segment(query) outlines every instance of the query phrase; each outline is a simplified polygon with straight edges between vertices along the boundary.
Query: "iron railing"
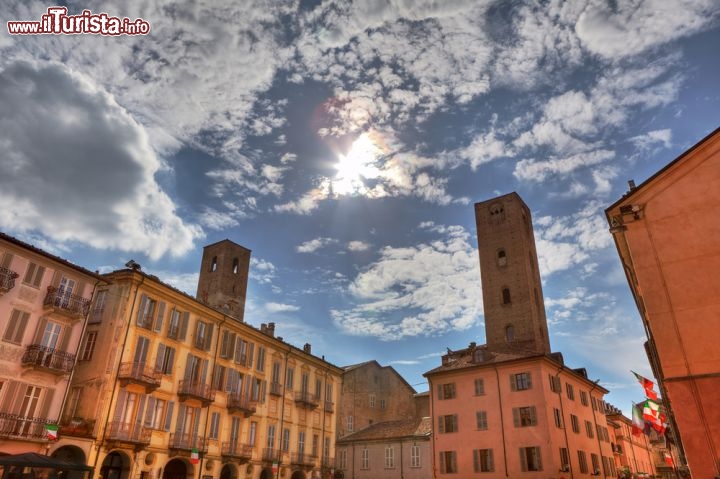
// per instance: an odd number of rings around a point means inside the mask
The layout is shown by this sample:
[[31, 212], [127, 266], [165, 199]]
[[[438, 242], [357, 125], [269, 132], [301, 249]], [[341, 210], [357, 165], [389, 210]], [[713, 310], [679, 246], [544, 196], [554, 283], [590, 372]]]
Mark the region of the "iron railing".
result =
[[221, 453], [223, 456], [235, 458], [243, 460], [248, 460], [252, 459], [253, 447], [252, 445], [243, 444], [236, 442], [231, 441], [229, 442], [222, 442]]
[[314, 466], [317, 458], [317, 456], [313, 456], [309, 454], [305, 453], [291, 453], [291, 464], [307, 466]]
[[144, 363], [132, 362], [125, 362], [120, 365], [117, 379], [142, 384], [155, 389], [161, 385], [162, 375], [162, 371], [158, 371]]
[[47, 439], [47, 433], [46, 425], [50, 424], [55, 425], [58, 421], [46, 418], [29, 417], [6, 413], [0, 413], [0, 437], [5, 438], [42, 439]]
[[16, 272], [4, 267], [0, 267], [0, 294], [6, 293], [12, 289], [15, 285], [15, 279], [19, 276]]
[[269, 393], [272, 395], [277, 396], [281, 396], [282, 394], [282, 385], [278, 382], [271, 382], [270, 384], [270, 388]]
[[72, 371], [75, 360], [75, 355], [64, 351], [60, 351], [54, 348], [49, 348], [39, 344], [33, 344], [26, 347], [21, 360], [22, 365], [26, 365], [46, 369], [54, 373], [61, 374], [68, 374]]
[[178, 395], [186, 398], [190, 397], [198, 399], [205, 403], [209, 403], [215, 401], [215, 392], [212, 388], [211, 385], [194, 382], [190, 380], [182, 380], [179, 382]]
[[169, 447], [175, 449], [190, 451], [196, 449], [200, 452], [207, 452], [207, 445], [204, 437], [201, 437], [196, 435], [184, 433], [171, 433]]
[[257, 407], [257, 400], [252, 400], [245, 395], [241, 393], [236, 392], [228, 394], [227, 403], [227, 408], [230, 412], [235, 411], [239, 411], [243, 412], [247, 415], [255, 414]]
[[151, 429], [147, 428], [142, 425], [135, 423], [126, 423], [113, 421], [109, 423], [109, 426], [106, 432], [106, 439], [116, 441], [120, 441], [130, 443], [147, 445], [150, 444], [151, 438]]
[[302, 391], [295, 394], [295, 402], [299, 404], [308, 408], [313, 409], [317, 408], [319, 404], [319, 400], [315, 395], [310, 393], [306, 391]]
[[49, 286], [43, 303], [45, 307], [53, 308], [59, 312], [62, 312], [72, 317], [77, 318], [83, 317], [87, 315], [91, 304], [90, 300], [79, 295], [69, 294], [55, 287]]
[[275, 462], [275, 461], [279, 462], [281, 457], [281, 451], [278, 449], [264, 448], [262, 452], [262, 460], [268, 462]]

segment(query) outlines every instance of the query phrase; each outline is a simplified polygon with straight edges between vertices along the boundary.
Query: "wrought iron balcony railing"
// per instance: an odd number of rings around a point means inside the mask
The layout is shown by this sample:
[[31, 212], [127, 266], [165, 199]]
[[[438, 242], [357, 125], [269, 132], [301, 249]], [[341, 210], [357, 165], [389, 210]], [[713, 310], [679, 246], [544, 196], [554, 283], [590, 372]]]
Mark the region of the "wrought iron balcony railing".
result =
[[230, 393], [227, 398], [227, 408], [230, 413], [238, 411], [244, 413], [247, 417], [255, 413], [257, 408], [257, 400], [252, 400], [242, 393]]
[[34, 439], [38, 440], [47, 438], [47, 432], [46, 425], [51, 424], [55, 425], [58, 421], [47, 418], [29, 417], [6, 413], [0, 413], [0, 438]]
[[297, 465], [310, 466], [314, 466], [316, 461], [317, 457], [306, 453], [291, 453], [291, 464]]
[[129, 362], [125, 362], [120, 365], [120, 368], [118, 374], [118, 379], [123, 383], [133, 383], [143, 385], [149, 390], [153, 390], [157, 388], [161, 385], [162, 376], [162, 372], [156, 370], [145, 363]]
[[15, 279], [19, 276], [16, 272], [4, 267], [0, 267], [0, 295], [1, 295], [11, 290], [15, 285]]
[[189, 380], [182, 380], [179, 382], [178, 395], [181, 401], [192, 398], [200, 400], [206, 407], [215, 400], [215, 392], [209, 384], [196, 383], [196, 382]]
[[281, 451], [278, 449], [264, 448], [262, 452], [262, 460], [268, 462], [279, 462], [281, 458]]
[[330, 401], [325, 401], [324, 406], [325, 413], [326, 412], [330, 413], [334, 412], [334, 403]]
[[314, 409], [318, 407], [319, 403], [319, 399], [315, 395], [310, 393], [306, 391], [302, 391], [295, 394], [295, 402], [299, 405], [305, 407], [309, 409]]
[[188, 434], [171, 433], [170, 438], [169, 447], [172, 449], [176, 449], [190, 451], [196, 449], [200, 452], [204, 453], [207, 452], [207, 445], [204, 437]]
[[146, 445], [150, 444], [151, 438], [151, 429], [135, 423], [111, 422], [110, 423], [105, 435], [107, 440], [118, 441], [140, 445]]
[[42, 369], [60, 375], [68, 374], [72, 371], [75, 360], [75, 355], [64, 351], [61, 351], [38, 344], [33, 344], [26, 347], [21, 360], [22, 365]]
[[86, 316], [89, 310], [91, 301], [79, 295], [69, 294], [60, 289], [50, 286], [47, 291], [44, 301], [44, 307], [54, 309], [55, 311], [76, 319]]
[[245, 444], [238, 443], [237, 441], [232, 441], [228, 442], [223, 442], [222, 445], [221, 452], [222, 456], [238, 459], [242, 462], [246, 462], [252, 459], [253, 450], [253, 446]]

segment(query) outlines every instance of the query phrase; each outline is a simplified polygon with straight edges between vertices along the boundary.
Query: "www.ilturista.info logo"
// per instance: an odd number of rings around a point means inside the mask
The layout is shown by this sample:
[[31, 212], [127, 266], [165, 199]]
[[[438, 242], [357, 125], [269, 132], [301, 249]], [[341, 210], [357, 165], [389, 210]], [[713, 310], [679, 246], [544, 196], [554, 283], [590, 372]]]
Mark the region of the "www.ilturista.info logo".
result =
[[150, 31], [150, 24], [141, 18], [133, 19], [110, 16], [106, 13], [93, 14], [90, 10], [84, 10], [80, 15], [67, 15], [67, 7], [56, 6], [47, 8], [47, 14], [43, 14], [40, 21], [7, 21], [8, 33], [15, 35], [62, 34], [71, 34], [118, 35], [147, 35]]

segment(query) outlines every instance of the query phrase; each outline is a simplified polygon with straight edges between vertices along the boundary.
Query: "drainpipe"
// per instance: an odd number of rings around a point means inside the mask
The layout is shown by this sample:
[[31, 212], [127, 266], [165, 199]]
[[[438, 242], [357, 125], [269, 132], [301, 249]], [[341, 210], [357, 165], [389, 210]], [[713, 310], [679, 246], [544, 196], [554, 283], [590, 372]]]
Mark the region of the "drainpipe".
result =
[[437, 434], [434, 430], [435, 426], [434, 418], [435, 420], [434, 407], [434, 385], [431, 378], [428, 377], [429, 392], [430, 398], [429, 404], [430, 408], [431, 426], [431, 430], [433, 430], [431, 442], [431, 452], [432, 456], [431, 460], [432, 474], [433, 479], [437, 479], [436, 466], [435, 468], [436, 460], [436, 443]]
[[502, 408], [501, 389], [499, 376], [499, 372], [497, 366], [493, 366], [496, 374], [498, 395], [498, 404], [500, 408], [501, 431], [502, 435], [503, 456], [504, 462], [505, 473], [505, 477], [509, 477], [508, 470], [508, 463], [506, 447], [506, 441], [504, 423], [503, 413]]
[[282, 400], [280, 414], [278, 450], [277, 458], [278, 464], [276, 479], [280, 479], [280, 474], [282, 462], [282, 445], [284, 434], [283, 430], [284, 420], [285, 399], [287, 380], [288, 363], [290, 351], [290, 346], [285, 353], [285, 363], [283, 379], [284, 384], [281, 385], [282, 396], [281, 397]]
[[[595, 431], [599, 449], [600, 462], [602, 462], [602, 457], [603, 459], [601, 440], [596, 417], [596, 410], [594, 409], [592, 410], [593, 416], [593, 420], [595, 428]], [[592, 392], [597, 386], [597, 382], [593, 382], [593, 386], [588, 394], [590, 397], [592, 403]], [[605, 409], [603, 404], [603, 414]]]
[[[572, 458], [570, 452], [569, 441], [564, 412], [562, 393], [562, 386], [560, 389], [557, 394], [558, 394], [560, 403], [560, 410], [562, 418], [566, 449], [568, 453], [568, 463], [570, 478], [572, 479], [573, 475], [572, 465]], [[558, 380], [558, 384], [561, 384], [559, 374], [563, 368], [562, 366], [558, 368], [555, 376]]]
[[[122, 360], [127, 343], [131, 327], [132, 319], [135, 313], [135, 307], [137, 298], [140, 288], [144, 282], [145, 278], [145, 274], [141, 273], [141, 279], [136, 288], [133, 298], [130, 310], [127, 316], [128, 322], [122, 344], [119, 353], [119, 357], [114, 376], [113, 385], [110, 396], [110, 400], [104, 424], [98, 435], [100, 439], [96, 446], [96, 452], [93, 464], [93, 470], [96, 470], [99, 457], [99, 452], [105, 441], [105, 432], [107, 429], [112, 410], [113, 399], [117, 390], [118, 384], [119, 383], [117, 379], [122, 362]], [[130, 274], [134, 276], [134, 272], [132, 270]]]

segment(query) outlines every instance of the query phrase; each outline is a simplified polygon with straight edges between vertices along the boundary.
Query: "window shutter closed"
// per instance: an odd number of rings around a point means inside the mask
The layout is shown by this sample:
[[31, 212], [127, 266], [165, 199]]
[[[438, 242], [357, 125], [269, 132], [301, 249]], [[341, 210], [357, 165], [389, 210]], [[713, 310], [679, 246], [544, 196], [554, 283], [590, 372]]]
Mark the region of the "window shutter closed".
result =
[[43, 405], [40, 411], [39, 417], [46, 418], [51, 421], [57, 418], [53, 418], [49, 416], [50, 409], [52, 404], [53, 397], [55, 390], [47, 387], [44, 391], [44, 396]]
[[186, 339], [187, 329], [188, 329], [189, 317], [189, 312], [183, 312], [178, 336], [178, 340], [183, 341]]
[[445, 425], [444, 420], [445, 416], [439, 416], [438, 421], [438, 425], [439, 433], [444, 433], [445, 431]]
[[155, 321], [153, 330], [159, 333], [162, 329], [163, 322], [166, 303], [161, 301], [162, 302], [159, 302], [157, 314]]
[[116, 403], [114, 416], [112, 421], [119, 422], [122, 420], [126, 399], [127, 393], [125, 389], [120, 389]]
[[510, 380], [510, 385], [511, 391], [516, 391], [516, 386], [515, 375], [513, 374], [511, 374], [509, 378]]
[[444, 399], [443, 394], [442, 384], [438, 384], [437, 387], [437, 396], [440, 400]]
[[147, 401], [147, 407], [145, 415], [144, 426], [149, 427], [153, 427], [153, 419], [155, 407], [156, 400], [154, 397], [150, 396]]
[[171, 425], [172, 415], [174, 407], [174, 401], [168, 401], [165, 419], [164, 429], [165, 431], [169, 431], [171, 429]]
[[532, 375], [531, 373], [527, 373], [526, 377], [527, 379], [527, 389], [531, 389], [532, 387]]
[[520, 415], [519, 410], [518, 408], [513, 408], [513, 418], [514, 426], [516, 427], [520, 427], [521, 423]]
[[14, 255], [11, 253], [7, 252], [3, 254], [2, 261], [0, 264], [0, 267], [7, 268], [9, 269], [12, 262]]
[[163, 369], [163, 365], [166, 347], [164, 344], [160, 343], [158, 347], [158, 349], [155, 366], [155, 371], [162, 371]]
[[479, 472], [481, 468], [480, 467], [480, 451], [476, 449], [473, 452], [474, 472]]
[[530, 408], [530, 412], [531, 424], [533, 425], [537, 425], [537, 421], [536, 408], [537, 407], [533, 406]]
[[213, 332], [214, 328], [214, 324], [210, 323], [209, 325], [208, 323], [206, 334], [204, 348], [207, 351], [211, 350]]
[[145, 310], [148, 299], [149, 300], [147, 295], [143, 293], [142, 295], [141, 293], [141, 298], [138, 310], [137, 317], [136, 321], [137, 325], [142, 326], [143, 324], [144, 317], [143, 317]]
[[525, 448], [520, 448], [519, 450], [520, 454], [520, 459], [521, 469], [524, 473], [528, 470], [527, 459], [525, 451]]
[[176, 427], [175, 434], [177, 435], [181, 435], [184, 433], [185, 411], [187, 406], [184, 404], [180, 404], [176, 423]]
[[445, 454], [444, 452], [440, 452], [439, 454], [440, 464], [440, 472], [445, 474], [446, 470], [445, 458]]

